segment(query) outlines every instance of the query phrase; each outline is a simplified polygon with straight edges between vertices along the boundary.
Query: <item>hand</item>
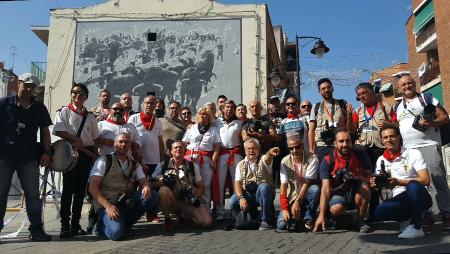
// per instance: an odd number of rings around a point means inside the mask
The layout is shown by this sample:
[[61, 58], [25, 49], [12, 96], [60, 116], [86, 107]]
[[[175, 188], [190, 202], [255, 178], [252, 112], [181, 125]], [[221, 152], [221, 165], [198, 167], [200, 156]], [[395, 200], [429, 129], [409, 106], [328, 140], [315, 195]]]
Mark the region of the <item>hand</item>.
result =
[[296, 219], [300, 219], [301, 215], [301, 209], [300, 204], [297, 200], [296, 202], [294, 202], [291, 209], [292, 209], [293, 217]]
[[288, 222], [288, 221], [290, 218], [289, 211], [285, 210], [282, 210], [282, 215], [283, 221]]
[[107, 211], [108, 217], [112, 220], [118, 220], [120, 216], [118, 208], [114, 205], [111, 204], [111, 205], [106, 208], [106, 213]]
[[434, 121], [429, 121], [423, 118], [422, 117], [420, 121], [419, 119], [419, 124], [425, 127], [433, 127], [435, 126]]
[[280, 148], [276, 147], [271, 148], [268, 152], [270, 154], [274, 156], [276, 156], [280, 154]]
[[211, 166], [212, 170], [216, 170], [217, 168], [217, 162], [213, 160], [211, 160]]
[[50, 157], [49, 153], [45, 152], [44, 155], [43, 153], [40, 159], [40, 165], [44, 167], [47, 167], [49, 164], [51, 160], [51, 155]]
[[398, 179], [394, 178], [389, 178], [388, 181], [389, 181], [389, 185], [393, 187], [400, 185], [400, 183]]
[[142, 163], [141, 166], [144, 174], [147, 175], [147, 173], [148, 173], [150, 169], [149, 168], [146, 164]]
[[372, 178], [371, 176], [369, 183], [371, 188], [376, 188], [377, 187], [375, 181], [376, 177], [374, 175]]
[[376, 123], [378, 128], [380, 129], [383, 128], [390, 126], [391, 126], [391, 122], [384, 120], [382, 120]]
[[349, 114], [353, 112], [353, 108], [351, 103], [347, 103], [346, 105], [346, 109], [348, 113]]
[[147, 185], [145, 186], [144, 186], [142, 190], [142, 194], [144, 198], [145, 199], [147, 200], [151, 198], [152, 193], [151, 192], [151, 188]]
[[239, 201], [241, 210], [246, 211], [247, 211], [249, 207], [248, 204], [247, 200], [244, 198], [243, 198], [239, 199]]
[[318, 232], [320, 230], [324, 231], [326, 230], [325, 225], [325, 217], [323, 216], [318, 216], [317, 221], [316, 219], [315, 225], [313, 231], [314, 232]]
[[73, 145], [74, 147], [75, 145], [76, 150], [82, 152], [80, 151], [84, 151], [84, 145], [82, 139], [79, 137], [78, 137], [74, 140]]

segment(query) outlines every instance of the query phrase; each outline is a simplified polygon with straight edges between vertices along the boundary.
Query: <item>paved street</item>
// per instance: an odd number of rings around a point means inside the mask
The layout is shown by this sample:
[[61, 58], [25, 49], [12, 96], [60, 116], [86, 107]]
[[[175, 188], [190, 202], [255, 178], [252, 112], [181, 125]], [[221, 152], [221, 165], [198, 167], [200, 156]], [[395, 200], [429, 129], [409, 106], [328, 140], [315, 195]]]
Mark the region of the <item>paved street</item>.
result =
[[[315, 253], [430, 253], [450, 253], [450, 232], [441, 230], [439, 223], [434, 226], [432, 230], [427, 232], [426, 237], [412, 240], [404, 240], [396, 238], [396, 231], [399, 226], [395, 223], [388, 223], [378, 226], [375, 232], [368, 234], [364, 234], [343, 230], [334, 230], [321, 233], [277, 233], [273, 230], [267, 231], [223, 231], [223, 225], [218, 225], [209, 230], [200, 230], [192, 228], [175, 228], [175, 235], [165, 235], [162, 224], [153, 224], [141, 221], [135, 226], [135, 235], [122, 241], [112, 242], [102, 237], [88, 236], [81, 236], [63, 240], [59, 239], [59, 219], [56, 219], [56, 209], [50, 203], [46, 209], [45, 218], [47, 233], [54, 235], [54, 241], [45, 243], [36, 243], [28, 241], [27, 225], [18, 237], [14, 239], [4, 239], [0, 244], [0, 253], [31, 253], [35, 254], [48, 253], [62, 253], [66, 254], [75, 253], [195, 253]], [[2, 235], [16, 230], [26, 215], [23, 215], [2, 231]], [[7, 217], [11, 217], [13, 213], [8, 212]], [[81, 225], [86, 226], [86, 220]], [[85, 211], [83, 218], [87, 217]]]

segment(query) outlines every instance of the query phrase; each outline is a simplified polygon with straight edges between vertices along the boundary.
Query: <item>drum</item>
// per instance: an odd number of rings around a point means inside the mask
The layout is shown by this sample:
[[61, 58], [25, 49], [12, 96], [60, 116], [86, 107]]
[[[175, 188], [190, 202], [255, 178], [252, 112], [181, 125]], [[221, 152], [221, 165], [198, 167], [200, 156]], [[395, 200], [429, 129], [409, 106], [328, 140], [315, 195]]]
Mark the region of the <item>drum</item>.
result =
[[58, 140], [52, 144], [52, 159], [50, 165], [49, 163], [49, 168], [54, 171], [61, 172], [68, 172], [74, 168], [78, 160], [79, 152], [73, 148], [72, 144], [66, 140]]

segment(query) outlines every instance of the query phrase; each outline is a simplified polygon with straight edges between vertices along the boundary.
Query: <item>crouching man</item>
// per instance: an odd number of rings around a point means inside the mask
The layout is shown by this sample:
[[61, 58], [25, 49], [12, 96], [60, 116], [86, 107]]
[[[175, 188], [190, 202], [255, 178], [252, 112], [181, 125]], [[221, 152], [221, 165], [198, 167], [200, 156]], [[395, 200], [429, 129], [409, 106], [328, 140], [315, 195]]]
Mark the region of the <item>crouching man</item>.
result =
[[[115, 152], [98, 158], [95, 162], [91, 172], [89, 190], [93, 197], [95, 209], [99, 215], [100, 232], [108, 238], [112, 240], [120, 240], [130, 231], [133, 224], [146, 212], [156, 209], [158, 198], [157, 192], [152, 192], [150, 186], [140, 165], [128, 155], [131, 148], [131, 139], [129, 133], [121, 133], [116, 136], [114, 144]], [[140, 191], [136, 191], [134, 182], [138, 182]]]
[[261, 222], [259, 230], [266, 230], [271, 229], [274, 216], [274, 208], [273, 203], [275, 195], [273, 190], [272, 173], [272, 163], [274, 156], [276, 156], [280, 153], [280, 149], [277, 147], [270, 148], [267, 153], [260, 158], [260, 145], [258, 140], [254, 138], [248, 138], [244, 143], [246, 157], [237, 164], [235, 179], [235, 193], [230, 199], [229, 203], [233, 213], [233, 218], [236, 218], [241, 211], [249, 212], [252, 218], [256, 220], [257, 214], [257, 210], [258, 204], [261, 208]]
[[350, 135], [347, 131], [340, 131], [335, 134], [334, 150], [321, 161], [319, 175], [322, 182], [320, 201], [320, 212], [315, 223], [314, 232], [320, 229], [325, 230], [325, 216], [328, 210], [334, 219], [342, 219], [347, 217], [342, 217], [345, 213], [346, 209], [352, 209], [357, 208], [357, 221], [356, 225], [361, 233], [366, 233], [371, 231], [371, 227], [364, 220], [371, 194], [368, 182], [369, 182], [372, 170], [372, 166], [366, 153], [362, 150], [352, 149], [352, 143]]
[[184, 159], [185, 149], [184, 143], [180, 141], [176, 141], [171, 144], [171, 154], [172, 158], [168, 159], [157, 166], [152, 176], [158, 182], [154, 183], [154, 187], [159, 187], [159, 206], [165, 217], [165, 230], [172, 233], [173, 229], [170, 214], [174, 212], [181, 212], [184, 217], [200, 227], [206, 228], [212, 225], [212, 219], [206, 207], [200, 207], [200, 199], [204, 192], [205, 188], [200, 172], [199, 166], [189, 161]]
[[300, 228], [300, 223], [303, 218], [304, 226], [308, 231], [314, 227], [314, 221], [319, 202], [320, 192], [319, 186], [313, 183], [318, 177], [318, 172], [319, 162], [317, 156], [312, 153], [304, 151], [304, 145], [299, 135], [292, 135], [287, 138], [287, 147], [290, 153], [282, 159], [280, 169], [280, 204], [281, 210], [277, 220], [277, 232], [284, 232], [288, 230], [298, 231]]
[[430, 183], [430, 177], [423, 156], [419, 150], [412, 148], [406, 149], [401, 146], [401, 140], [399, 128], [393, 127], [388, 127], [382, 129], [380, 133], [383, 144], [386, 148], [384, 154], [378, 158], [376, 166], [376, 176], [370, 179], [370, 185], [374, 188], [379, 188], [388, 186], [393, 187], [392, 194], [392, 198], [386, 200], [375, 209], [375, 218], [379, 220], [394, 220], [402, 222], [401, 232], [398, 237], [407, 239], [416, 238], [424, 236], [422, 225], [423, 212], [429, 210], [432, 205], [432, 199], [426, 188]]

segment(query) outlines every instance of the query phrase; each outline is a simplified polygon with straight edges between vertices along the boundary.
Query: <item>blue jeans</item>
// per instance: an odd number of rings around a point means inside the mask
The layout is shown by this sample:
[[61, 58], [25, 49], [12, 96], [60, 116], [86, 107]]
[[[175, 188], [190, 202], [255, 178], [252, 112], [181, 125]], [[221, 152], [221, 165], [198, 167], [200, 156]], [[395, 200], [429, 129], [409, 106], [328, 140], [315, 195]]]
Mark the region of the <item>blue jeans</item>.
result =
[[131, 228], [145, 212], [154, 212], [156, 209], [158, 201], [158, 192], [152, 190], [152, 195], [150, 199], [146, 200], [143, 197], [141, 192], [135, 192], [133, 197], [136, 203], [136, 208], [131, 210], [120, 207], [118, 207], [120, 216], [118, 220], [111, 220], [106, 211], [104, 207], [98, 210], [99, 217], [103, 225], [100, 226], [100, 231], [109, 239], [114, 241], [122, 239]]
[[416, 229], [421, 228], [422, 224], [422, 215], [423, 211], [430, 209], [432, 205], [432, 201], [431, 197], [426, 189], [423, 185], [418, 182], [413, 180], [408, 183], [406, 187], [406, 191], [396, 196], [385, 201], [378, 206], [375, 210], [374, 215], [377, 220], [387, 220], [404, 221], [411, 218], [410, 224], [414, 225]]
[[[316, 216], [316, 212], [319, 204], [320, 196], [320, 189], [318, 185], [311, 185], [308, 189], [306, 197], [306, 199], [302, 201], [301, 208], [301, 217], [302, 215], [304, 221], [313, 221]], [[277, 221], [277, 228], [280, 229], [287, 229], [287, 222], [283, 220], [282, 211], [280, 211]], [[289, 209], [291, 208], [290, 206]]]
[[[266, 183], [259, 184], [256, 192], [256, 196], [252, 195], [246, 191], [243, 194], [249, 205], [249, 209], [253, 218], [255, 213], [257, 215], [257, 207], [260, 206], [261, 208], [261, 220], [267, 222], [268, 224], [272, 224], [273, 216], [273, 202], [275, 197], [274, 192], [272, 186]], [[230, 207], [234, 212], [235, 214], [239, 213], [241, 209], [240, 207], [239, 198], [234, 194], [230, 199], [229, 203]]]
[[39, 169], [37, 160], [27, 162], [17, 161], [11, 161], [3, 159], [0, 159], [0, 219], [1, 217], [0, 231], [4, 225], [4, 217], [6, 209], [9, 190], [10, 192], [11, 183], [14, 171], [16, 171], [25, 195], [26, 207], [27, 214], [31, 225], [29, 229], [33, 229], [42, 225], [42, 204], [39, 192]]

